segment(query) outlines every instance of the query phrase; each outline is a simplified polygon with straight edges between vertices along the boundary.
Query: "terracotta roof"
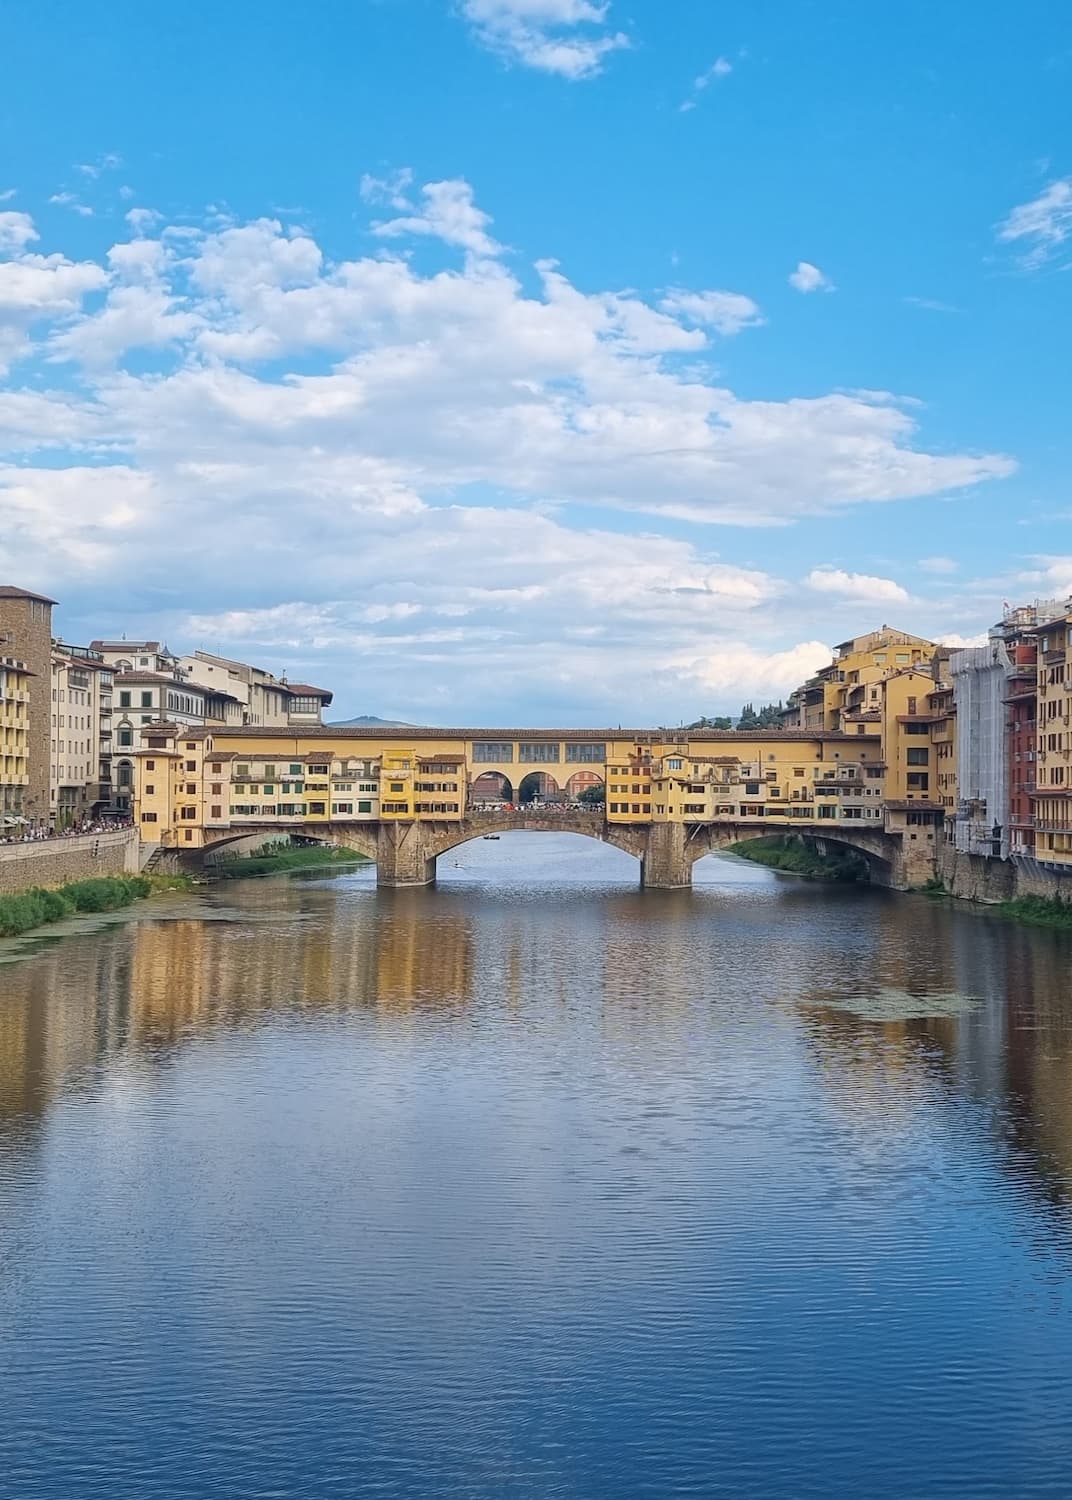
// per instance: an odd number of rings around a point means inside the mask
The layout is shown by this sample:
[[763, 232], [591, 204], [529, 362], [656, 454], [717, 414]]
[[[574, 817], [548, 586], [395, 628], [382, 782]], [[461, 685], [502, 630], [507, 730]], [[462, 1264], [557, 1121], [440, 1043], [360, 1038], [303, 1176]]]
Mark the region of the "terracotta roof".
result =
[[[408, 726], [404, 728], [344, 727], [325, 725], [302, 727], [225, 725], [211, 730], [218, 737], [294, 740], [324, 738], [343, 743], [393, 741], [416, 747], [423, 742], [438, 740], [556, 740], [583, 743], [636, 741], [638, 736], [649, 736], [653, 741], [667, 746], [670, 754], [694, 744], [740, 745], [757, 741], [788, 744], [813, 742], [858, 743], [877, 736], [863, 736], [819, 729], [775, 729], [739, 732], [731, 730], [674, 731], [628, 728], [538, 728], [526, 727], [496, 728], [482, 727], [440, 728]], [[681, 741], [677, 748], [672, 744], [675, 736]]]
[[330, 704], [334, 696], [331, 691], [307, 684], [289, 683], [272, 683], [267, 686], [279, 687], [283, 691], [293, 696], [316, 696], [322, 698], [324, 702]]

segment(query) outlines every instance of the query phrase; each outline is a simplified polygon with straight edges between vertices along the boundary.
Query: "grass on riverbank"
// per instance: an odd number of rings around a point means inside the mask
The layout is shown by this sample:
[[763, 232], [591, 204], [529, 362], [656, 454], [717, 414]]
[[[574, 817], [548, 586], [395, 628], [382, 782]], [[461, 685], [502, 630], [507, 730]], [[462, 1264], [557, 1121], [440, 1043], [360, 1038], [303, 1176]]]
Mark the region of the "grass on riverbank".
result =
[[249, 856], [237, 856], [221, 861], [213, 867], [213, 873], [224, 879], [236, 879], [280, 873], [294, 873], [331, 867], [368, 863], [366, 857], [353, 851], [320, 845], [299, 846], [278, 845]]
[[767, 867], [816, 879], [844, 883], [867, 881], [869, 877], [866, 861], [852, 853], [822, 855], [804, 842], [780, 836], [769, 836], [730, 845], [730, 852]]
[[1017, 921], [1030, 925], [1072, 931], [1072, 902], [1066, 901], [1059, 896], [1047, 897], [1036, 895], [1027, 895], [1008, 902], [1000, 903], [995, 909], [1003, 915]]
[[140, 876], [111, 876], [74, 882], [55, 889], [33, 888], [10, 895], [0, 895], [0, 937], [20, 936], [38, 927], [56, 922], [75, 914], [117, 910], [149, 895], [153, 885], [148, 878]]

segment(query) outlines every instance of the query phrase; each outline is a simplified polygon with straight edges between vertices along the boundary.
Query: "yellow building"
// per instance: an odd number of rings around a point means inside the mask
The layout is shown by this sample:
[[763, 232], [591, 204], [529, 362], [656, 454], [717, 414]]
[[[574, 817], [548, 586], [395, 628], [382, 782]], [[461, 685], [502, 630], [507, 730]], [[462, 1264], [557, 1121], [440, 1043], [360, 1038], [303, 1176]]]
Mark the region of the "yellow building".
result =
[[368, 824], [455, 823], [488, 805], [484, 793], [490, 781], [495, 801], [515, 805], [519, 793], [534, 805], [574, 803], [589, 785], [604, 785], [606, 821], [620, 826], [668, 823], [745, 822], [764, 828], [857, 824], [882, 829], [885, 785], [880, 727], [856, 726], [852, 732], [765, 731], [752, 736], [720, 731], [610, 733], [603, 731], [425, 731], [402, 740], [396, 732], [318, 728], [298, 733], [271, 729], [213, 730], [158, 723], [145, 727], [143, 748], [137, 752], [136, 820], [145, 841], [192, 850], [248, 830], [306, 831]]
[[1037, 658], [1037, 716], [1036, 789], [1033, 798], [1035, 821], [1035, 855], [1041, 862], [1060, 868], [1072, 868], [1072, 612], [1066, 612], [1062, 617], [1050, 621], [1039, 630]]
[[783, 718], [786, 727], [832, 731], [844, 729], [845, 714], [851, 710], [857, 715], [866, 711], [866, 705], [878, 698], [866, 690], [899, 670], [928, 663], [938, 649], [934, 642], [885, 626], [836, 646], [834, 660], [792, 694]]
[[29, 706], [32, 675], [24, 662], [14, 657], [0, 655], [0, 839], [20, 831], [25, 822], [24, 801], [30, 780], [29, 749]]

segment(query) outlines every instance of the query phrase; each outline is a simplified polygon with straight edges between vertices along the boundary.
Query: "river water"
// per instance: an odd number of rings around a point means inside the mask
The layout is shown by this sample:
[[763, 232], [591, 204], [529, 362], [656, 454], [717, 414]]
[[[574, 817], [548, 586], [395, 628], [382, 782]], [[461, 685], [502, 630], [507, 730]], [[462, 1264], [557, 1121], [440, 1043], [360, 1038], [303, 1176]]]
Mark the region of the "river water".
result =
[[874, 890], [817, 885], [723, 858], [702, 861], [693, 893], [639, 893], [628, 857], [577, 837], [516, 833], [444, 856], [436, 890], [376, 893], [371, 872], [238, 882], [148, 903], [119, 919], [6, 949], [0, 976], [0, 1492], [13, 1499], [416, 1496], [1036, 1497], [1072, 1493], [1072, 941], [983, 914]]

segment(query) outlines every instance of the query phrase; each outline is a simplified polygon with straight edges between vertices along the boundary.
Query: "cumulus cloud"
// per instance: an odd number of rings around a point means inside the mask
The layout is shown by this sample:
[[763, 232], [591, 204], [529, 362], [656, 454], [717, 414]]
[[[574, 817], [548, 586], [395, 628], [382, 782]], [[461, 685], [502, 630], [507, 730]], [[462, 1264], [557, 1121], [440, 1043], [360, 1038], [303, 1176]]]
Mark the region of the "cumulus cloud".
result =
[[761, 326], [765, 321], [757, 304], [750, 298], [742, 294], [723, 291], [690, 292], [678, 289], [667, 292], [660, 304], [663, 310], [680, 315], [688, 321], [710, 328], [725, 336], [732, 336], [747, 328]]
[[[397, 238], [410, 235], [430, 236], [448, 244], [458, 246], [476, 256], [493, 257], [499, 254], [502, 248], [486, 231], [492, 219], [476, 207], [471, 186], [462, 179], [428, 183], [422, 190], [422, 204], [417, 211], [374, 225], [373, 233], [382, 238]], [[391, 201], [400, 201], [397, 194]]]
[[789, 284], [802, 293], [807, 294], [822, 290], [829, 292], [835, 290], [833, 285], [822, 271], [815, 265], [805, 261], [800, 261], [795, 269], [788, 277]]
[[818, 592], [847, 600], [878, 603], [893, 602], [907, 602], [909, 598], [907, 591], [893, 580], [859, 573], [850, 573], [827, 565], [811, 570], [806, 579], [807, 585]]
[[[729, 526], [783, 525], [835, 509], [944, 492], [1011, 472], [1005, 456], [926, 450], [917, 409], [885, 393], [839, 392], [799, 399], [743, 399], [712, 376], [703, 358], [712, 340], [758, 323], [758, 307], [741, 293], [679, 288], [651, 300], [634, 291], [580, 288], [550, 259], [514, 271], [467, 184], [414, 186], [396, 176], [366, 195], [398, 210], [372, 254], [333, 262], [307, 230], [280, 217], [179, 227], [141, 217], [99, 263], [41, 253], [28, 215], [0, 214], [0, 314], [22, 377], [0, 384], [0, 564], [8, 577], [51, 578], [77, 631], [72, 595], [96, 600], [84, 623], [92, 635], [124, 628], [225, 642], [332, 682], [356, 709], [385, 702], [404, 682], [411, 712], [446, 722], [490, 693], [551, 713], [657, 716], [670, 723], [723, 690], [730, 708], [763, 683], [791, 686], [788, 652], [814, 650], [807, 591], [699, 542], [649, 533], [651, 515]], [[871, 591], [829, 585], [837, 570], [824, 567], [818, 591], [867, 602], [892, 598], [890, 580], [864, 580]], [[99, 581], [123, 574], [123, 604]], [[428, 249], [426, 270], [405, 253], [417, 241]]]
[[504, 59], [572, 80], [587, 79], [599, 73], [608, 54], [629, 46], [628, 37], [609, 28], [610, 0], [460, 0], [460, 12], [470, 23], [478, 40]]
[[1053, 181], [1033, 199], [1016, 207], [997, 227], [998, 238], [1001, 242], [1018, 244], [1023, 247], [1022, 263], [1029, 269], [1038, 268], [1053, 256], [1068, 239], [1072, 229], [1072, 175]]

